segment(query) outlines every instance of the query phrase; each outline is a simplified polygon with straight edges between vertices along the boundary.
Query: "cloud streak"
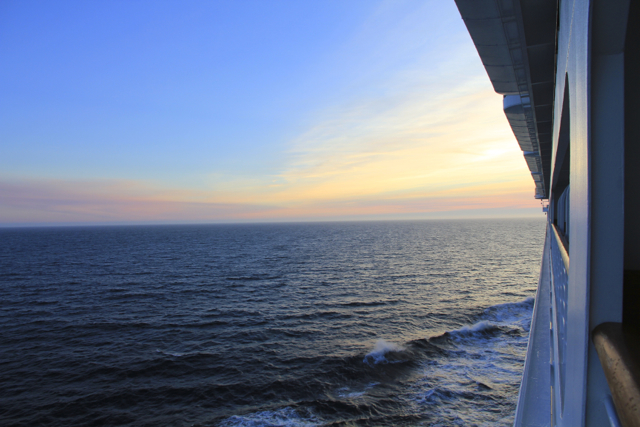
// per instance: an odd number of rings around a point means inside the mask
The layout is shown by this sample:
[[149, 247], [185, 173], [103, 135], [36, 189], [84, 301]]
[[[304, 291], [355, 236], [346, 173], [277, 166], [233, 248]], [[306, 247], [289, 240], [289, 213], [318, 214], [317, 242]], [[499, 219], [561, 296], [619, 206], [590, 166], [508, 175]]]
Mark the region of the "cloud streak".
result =
[[92, 223], [117, 222], [176, 222], [228, 220], [267, 211], [270, 207], [247, 204], [217, 203], [197, 201], [203, 197], [191, 191], [167, 191], [141, 182], [108, 180], [102, 181], [27, 180], [18, 182], [0, 181], [0, 224], [88, 222]]
[[[23, 149], [20, 143], [6, 144], [10, 151], [21, 152], [23, 168], [6, 167], [0, 177], [0, 223], [87, 222], [194, 222], [432, 217], [440, 214], [492, 212], [538, 212], [539, 204], [533, 197], [534, 184], [501, 108], [501, 97], [494, 93], [453, 3], [388, 1], [379, 3], [369, 18], [347, 38], [316, 57], [297, 83], [282, 84], [293, 92], [281, 95], [305, 110], [288, 114], [286, 108], [273, 117], [287, 117], [272, 130], [259, 120], [252, 122], [250, 132], [243, 133], [245, 121], [231, 123], [217, 134], [209, 121], [190, 120], [185, 128], [207, 128], [196, 141], [210, 141], [202, 135], [218, 135], [215, 141], [190, 145], [164, 145], [143, 136], [162, 127], [159, 121], [138, 135], [142, 141], [134, 141], [135, 131], [116, 149], [91, 151], [95, 148], [113, 147], [113, 137], [89, 141], [73, 139], [67, 131], [68, 146], [50, 143]], [[255, 104], [268, 105], [272, 100], [255, 94]], [[236, 82], [242, 90], [247, 79]], [[243, 115], [250, 104], [234, 114]]]
[[531, 195], [533, 185], [521, 154], [501, 110], [501, 99], [490, 90], [483, 79], [473, 78], [462, 82], [444, 82], [447, 90], [436, 91], [429, 87], [403, 94], [395, 94], [393, 98], [356, 103], [330, 111], [311, 128], [290, 143], [288, 165], [274, 178], [271, 186], [251, 195], [235, 194], [235, 200], [244, 202], [251, 200], [270, 201], [287, 206], [336, 200], [368, 200], [401, 199], [404, 195], [418, 193], [425, 197], [453, 191], [460, 197], [490, 197], [515, 183], [521, 191]]
[[500, 100], [480, 77], [473, 77], [462, 81], [446, 80], [441, 88], [415, 84], [410, 92], [399, 90], [384, 98], [355, 100], [320, 113], [314, 124], [289, 142], [283, 169], [275, 175], [259, 179], [225, 177], [225, 184], [209, 190], [186, 188], [169, 189], [158, 182], [134, 180], [61, 180], [0, 178], [0, 223], [59, 222], [191, 222], [342, 219], [374, 217], [429, 217], [437, 213], [505, 209], [533, 213], [539, 206], [533, 198], [533, 185], [521, 154], [500, 108]]

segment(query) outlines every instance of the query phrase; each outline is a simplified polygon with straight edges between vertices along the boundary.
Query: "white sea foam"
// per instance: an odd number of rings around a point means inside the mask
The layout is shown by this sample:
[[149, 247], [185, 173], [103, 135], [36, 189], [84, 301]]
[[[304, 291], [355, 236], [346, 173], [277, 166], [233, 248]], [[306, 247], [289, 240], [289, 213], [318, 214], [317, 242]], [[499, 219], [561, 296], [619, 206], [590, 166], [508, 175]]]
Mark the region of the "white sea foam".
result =
[[375, 349], [368, 353], [363, 360], [364, 363], [373, 364], [385, 363], [389, 363], [385, 356], [387, 354], [390, 352], [398, 352], [406, 350], [401, 346], [381, 339], [376, 342]]
[[318, 426], [322, 424], [309, 410], [303, 411], [306, 413], [300, 413], [300, 411], [290, 407], [286, 407], [271, 411], [264, 411], [241, 415], [234, 415], [221, 422], [219, 426], [230, 427], [288, 427], [301, 426], [305, 427]]
[[359, 391], [353, 391], [347, 388], [345, 388], [339, 393], [339, 397], [344, 398], [349, 398], [349, 399], [361, 397], [365, 395], [366, 391], [367, 390]]
[[[528, 298], [518, 302], [499, 304], [486, 308], [474, 324], [465, 326], [446, 333], [453, 338], [439, 344], [448, 351], [447, 358], [439, 362], [431, 360], [425, 362], [423, 366], [424, 377], [416, 383], [414, 398], [417, 404], [428, 407], [432, 414], [442, 419], [448, 419], [448, 425], [480, 425], [489, 425], [482, 414], [489, 408], [494, 409], [495, 396], [506, 396], [506, 400], [514, 405], [525, 355], [527, 342], [527, 333], [511, 333], [520, 329], [527, 331], [530, 322], [534, 299]], [[506, 426], [512, 423], [513, 411], [505, 407], [504, 413], [499, 414], [490, 425]], [[457, 421], [451, 418], [452, 413], [459, 415]]]
[[514, 326], [522, 329], [528, 333], [530, 326], [532, 313], [535, 299], [530, 297], [518, 302], [498, 304], [492, 306], [484, 310], [484, 315], [491, 321], [501, 326]]
[[488, 321], [484, 320], [470, 326], [464, 326], [456, 330], [449, 332], [449, 334], [454, 335], [469, 335], [477, 333], [487, 332], [496, 328], [497, 326], [492, 323]]
[[376, 382], [373, 382], [368, 384], [362, 389], [358, 390], [354, 390], [349, 387], [343, 387], [337, 390], [337, 395], [341, 398], [346, 398], [350, 399], [357, 398], [364, 396], [368, 390], [374, 387], [380, 383]]
[[528, 332], [530, 325], [531, 318], [534, 301], [534, 298], [527, 298], [518, 302], [497, 304], [489, 307], [484, 310], [484, 319], [472, 325], [468, 325], [448, 332], [449, 335], [466, 336], [479, 333], [486, 333], [500, 327], [507, 327], [512, 326], [521, 328]]

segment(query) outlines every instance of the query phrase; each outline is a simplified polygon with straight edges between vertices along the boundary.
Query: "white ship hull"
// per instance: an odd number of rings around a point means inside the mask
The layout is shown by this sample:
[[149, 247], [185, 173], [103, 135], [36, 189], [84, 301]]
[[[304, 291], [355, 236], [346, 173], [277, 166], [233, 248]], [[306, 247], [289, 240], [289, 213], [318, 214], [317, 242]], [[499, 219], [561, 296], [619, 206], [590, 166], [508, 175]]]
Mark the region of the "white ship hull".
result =
[[496, 91], [504, 95], [505, 112], [531, 171], [537, 197], [547, 206], [548, 227], [526, 362], [515, 421], [515, 426], [575, 426], [640, 426], [639, 350], [640, 308], [640, 220], [640, 129], [639, 88], [640, 28], [638, 3], [622, 0], [455, 0]]

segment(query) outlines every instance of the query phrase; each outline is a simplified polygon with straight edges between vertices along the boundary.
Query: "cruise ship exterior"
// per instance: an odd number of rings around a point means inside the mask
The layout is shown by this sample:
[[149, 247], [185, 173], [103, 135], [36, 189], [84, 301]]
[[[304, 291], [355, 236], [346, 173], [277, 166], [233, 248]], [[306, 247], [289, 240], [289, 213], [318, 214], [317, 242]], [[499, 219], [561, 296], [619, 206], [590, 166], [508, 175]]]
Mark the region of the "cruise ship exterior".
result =
[[526, 360], [514, 426], [640, 426], [640, 196], [640, 17], [640, 1], [620, 0], [455, 0], [496, 92], [504, 96], [504, 111], [531, 172], [536, 198], [540, 199], [547, 214], [548, 226]]

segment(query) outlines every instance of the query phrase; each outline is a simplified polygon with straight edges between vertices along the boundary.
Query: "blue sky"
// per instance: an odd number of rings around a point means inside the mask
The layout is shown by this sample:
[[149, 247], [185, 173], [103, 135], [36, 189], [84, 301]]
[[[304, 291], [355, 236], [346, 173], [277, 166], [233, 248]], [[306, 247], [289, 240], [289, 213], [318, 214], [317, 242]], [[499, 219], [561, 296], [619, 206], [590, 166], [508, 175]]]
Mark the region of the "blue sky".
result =
[[536, 215], [540, 209], [533, 197], [533, 184], [501, 109], [501, 97], [494, 93], [453, 1], [142, 1], [5, 1], [0, 4], [0, 161], [0, 224], [163, 222], [190, 222], [412, 218], [441, 216]]

